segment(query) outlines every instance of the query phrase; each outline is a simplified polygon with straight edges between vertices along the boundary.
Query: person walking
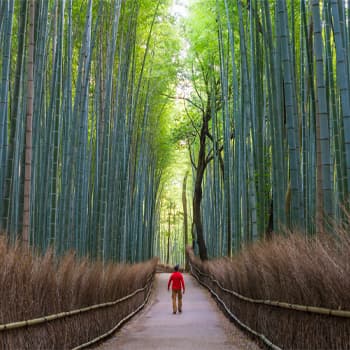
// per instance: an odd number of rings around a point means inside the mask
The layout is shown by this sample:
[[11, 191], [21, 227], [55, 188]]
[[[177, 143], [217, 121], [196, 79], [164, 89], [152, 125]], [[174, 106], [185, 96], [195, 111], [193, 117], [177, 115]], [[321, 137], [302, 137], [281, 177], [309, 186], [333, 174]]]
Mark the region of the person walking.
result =
[[[174, 271], [171, 275], [168, 282], [168, 291], [169, 291], [171, 283], [172, 283], [172, 296], [173, 314], [176, 314], [177, 310], [181, 313], [182, 313], [182, 296], [185, 292], [185, 284], [183, 276], [179, 271], [179, 266], [178, 264], [174, 266]], [[177, 298], [178, 300], [178, 306], [177, 303]]]

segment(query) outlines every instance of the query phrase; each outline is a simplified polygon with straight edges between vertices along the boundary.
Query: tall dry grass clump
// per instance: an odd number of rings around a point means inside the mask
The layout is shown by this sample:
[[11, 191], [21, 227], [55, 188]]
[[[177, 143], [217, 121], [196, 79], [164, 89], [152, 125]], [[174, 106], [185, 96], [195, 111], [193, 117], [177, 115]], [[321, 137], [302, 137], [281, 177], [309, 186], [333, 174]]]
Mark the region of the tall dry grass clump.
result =
[[[116, 300], [121, 298], [140, 288], [144, 287], [150, 275], [154, 273], [157, 261], [153, 260], [135, 265], [111, 264], [104, 266], [100, 263], [76, 258], [72, 252], [59, 260], [50, 251], [44, 256], [34, 255], [19, 245], [10, 246], [4, 238], [0, 238], [0, 323], [3, 324], [27, 320]], [[127, 301], [114, 306], [91, 311], [57, 320], [51, 321], [45, 324], [0, 332], [0, 349], [69, 349], [86, 342], [106, 332], [112, 328], [123, 318], [138, 307], [144, 301], [147, 289]]]
[[[218, 280], [223, 287], [250, 298], [275, 301], [340, 310], [350, 310], [350, 237], [346, 229], [338, 227], [336, 236], [324, 235], [312, 237], [308, 237], [298, 234], [292, 234], [287, 237], [276, 236], [273, 240], [257, 243], [247, 248], [230, 260], [225, 258], [202, 263], [199, 259], [194, 257], [193, 252], [189, 252], [191, 262], [203, 272]], [[320, 315], [272, 306], [247, 302], [221, 290], [210, 278], [203, 276], [200, 278], [215, 290], [239, 319], [256, 331], [263, 334], [274, 343], [284, 349], [350, 349], [350, 319], [326, 315]]]

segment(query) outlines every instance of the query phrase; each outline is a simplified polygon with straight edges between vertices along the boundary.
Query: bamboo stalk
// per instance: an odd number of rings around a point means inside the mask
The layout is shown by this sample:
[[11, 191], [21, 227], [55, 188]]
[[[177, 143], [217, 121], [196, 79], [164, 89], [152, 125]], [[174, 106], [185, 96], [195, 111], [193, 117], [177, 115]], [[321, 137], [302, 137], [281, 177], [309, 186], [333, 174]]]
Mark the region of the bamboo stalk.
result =
[[31, 0], [29, 4], [29, 37], [28, 60], [28, 84], [27, 101], [26, 124], [26, 131], [25, 162], [24, 191], [23, 225], [22, 239], [25, 245], [29, 245], [31, 212], [31, 194], [32, 172], [32, 128], [33, 124], [32, 120], [33, 114], [34, 82], [34, 31], [35, 9], [35, 5], [34, 0]]

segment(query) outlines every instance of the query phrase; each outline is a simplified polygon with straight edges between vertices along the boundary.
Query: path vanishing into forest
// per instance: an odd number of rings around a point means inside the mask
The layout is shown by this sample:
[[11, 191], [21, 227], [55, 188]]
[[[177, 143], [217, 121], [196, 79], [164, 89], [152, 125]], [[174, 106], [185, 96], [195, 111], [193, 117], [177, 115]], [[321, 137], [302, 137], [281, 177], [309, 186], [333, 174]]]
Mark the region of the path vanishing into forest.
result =
[[259, 350], [258, 346], [253, 342], [222, 314], [208, 292], [195, 281], [193, 277], [188, 274], [184, 275], [186, 287], [186, 292], [183, 298], [183, 314], [172, 315], [171, 295], [167, 290], [168, 273], [157, 274], [151, 299], [148, 306], [105, 343], [101, 344], [97, 349], [104, 350], [120, 349], [127, 350], [169, 350], [173, 349], [190, 350], [194, 349], [209, 350], [215, 349], [220, 350]]

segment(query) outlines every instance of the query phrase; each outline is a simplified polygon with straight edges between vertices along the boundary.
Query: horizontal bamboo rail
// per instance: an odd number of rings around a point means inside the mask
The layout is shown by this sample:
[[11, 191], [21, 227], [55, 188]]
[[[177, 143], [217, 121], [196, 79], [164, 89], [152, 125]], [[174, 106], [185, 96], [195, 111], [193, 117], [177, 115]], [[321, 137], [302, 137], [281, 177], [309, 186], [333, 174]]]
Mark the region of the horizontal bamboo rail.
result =
[[143, 308], [147, 302], [149, 298], [152, 288], [152, 281], [149, 290], [145, 299], [143, 303], [135, 310], [121, 320], [119, 321], [117, 325], [107, 332], [98, 337], [95, 338], [90, 341], [80, 345], [72, 349], [73, 350], [79, 350], [90, 346], [97, 343], [111, 335], [127, 321], [131, 318]]
[[49, 322], [55, 320], [79, 314], [98, 309], [116, 305], [129, 299], [146, 289], [153, 277], [153, 272], [147, 279], [146, 283], [144, 287], [136, 290], [128, 295], [115, 301], [98, 304], [70, 311], [62, 312], [29, 320], [23, 321], [14, 322], [0, 325], [0, 331], [3, 331], [27, 327]]
[[[245, 324], [234, 315], [217, 293], [214, 292], [207, 284], [200, 280], [198, 276], [193, 272], [193, 268], [191, 263], [189, 261], [189, 265], [191, 270], [192, 275], [196, 278], [198, 282], [207, 288], [210, 292], [224, 308], [228, 315], [237, 323], [244, 329], [258, 338], [266, 345], [271, 349], [276, 350], [282, 350], [281, 348], [271, 342], [266, 336], [262, 334], [257, 332]], [[199, 272], [200, 272], [195, 266], [194, 268]]]
[[312, 306], [308, 306], [277, 301], [258, 299], [253, 299], [242, 295], [234, 291], [224, 288], [220, 283], [220, 282], [208, 274], [204, 273], [195, 266], [194, 267], [200, 275], [204, 276], [210, 279], [214, 283], [223, 291], [232, 295], [233, 295], [239, 299], [252, 303], [257, 304], [261, 304], [278, 307], [280, 308], [299, 311], [330, 316], [346, 318], [350, 318], [350, 311], [346, 310], [338, 310]]

